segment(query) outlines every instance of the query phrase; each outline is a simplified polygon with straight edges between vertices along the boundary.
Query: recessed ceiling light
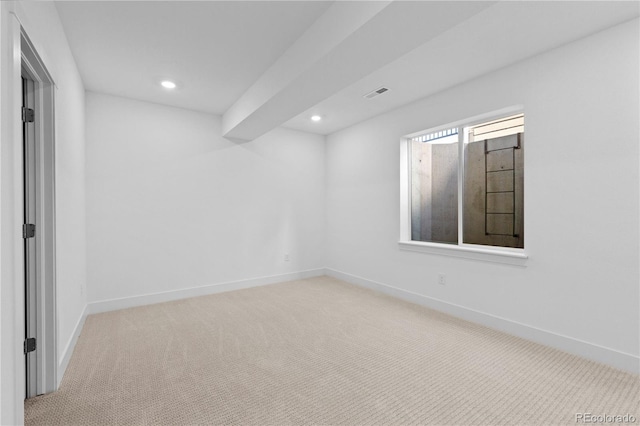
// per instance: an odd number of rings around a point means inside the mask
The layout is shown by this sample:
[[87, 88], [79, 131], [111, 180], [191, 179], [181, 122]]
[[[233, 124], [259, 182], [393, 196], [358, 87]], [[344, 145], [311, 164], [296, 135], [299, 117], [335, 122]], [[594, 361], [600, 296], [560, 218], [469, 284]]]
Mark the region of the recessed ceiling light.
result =
[[165, 80], [160, 83], [163, 87], [168, 89], [172, 89], [176, 88], [176, 84], [174, 82], [167, 80]]
[[323, 119], [322, 118], [322, 117], [318, 115], [313, 115], [311, 118], [312, 121], [317, 122]]

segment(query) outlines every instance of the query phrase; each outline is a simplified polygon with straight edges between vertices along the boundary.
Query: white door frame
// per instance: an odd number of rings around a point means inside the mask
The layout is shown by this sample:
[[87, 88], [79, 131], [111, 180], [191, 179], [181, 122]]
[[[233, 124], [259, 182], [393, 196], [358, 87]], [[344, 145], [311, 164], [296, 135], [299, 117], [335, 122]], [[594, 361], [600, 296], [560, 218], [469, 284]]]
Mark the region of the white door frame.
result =
[[21, 49], [22, 67], [35, 83], [35, 102], [36, 176], [36, 195], [37, 201], [36, 234], [37, 238], [36, 257], [37, 261], [36, 270], [36, 330], [37, 348], [36, 352], [37, 374], [37, 395], [55, 391], [57, 387], [56, 314], [55, 291], [55, 169], [54, 86], [53, 81], [24, 30], [21, 28]]
[[[23, 350], [24, 334], [24, 260], [22, 230], [23, 208], [22, 165], [22, 119], [21, 115], [22, 93], [21, 81], [23, 26], [20, 20], [21, 8], [17, 2], [0, 1], [0, 222], [0, 424], [24, 424], [25, 366]], [[54, 358], [52, 369], [50, 359], [46, 363], [46, 388], [57, 387], [57, 363]], [[53, 321], [47, 324], [46, 330], [54, 329], [53, 337], [45, 339], [44, 347], [55, 356], [55, 349], [57, 328], [55, 324], [56, 316], [54, 310]], [[51, 288], [47, 297], [55, 303], [55, 289]], [[53, 104], [53, 97], [41, 101]], [[38, 63], [31, 63], [33, 69], [38, 71]], [[55, 91], [53, 83], [50, 87], [51, 95]], [[49, 118], [53, 124], [53, 115]], [[40, 61], [39, 66], [45, 69]]]
[[25, 391], [25, 368], [22, 344], [24, 337], [24, 297], [23, 244], [21, 232], [19, 229], [22, 218], [22, 189], [21, 184], [22, 152], [20, 140], [22, 131], [20, 112], [21, 102], [21, 65], [20, 24], [17, 18], [12, 12], [13, 8], [11, 3], [0, 1], [0, 88], [0, 237], [0, 403], [0, 424], [20, 424], [24, 423], [23, 402]]

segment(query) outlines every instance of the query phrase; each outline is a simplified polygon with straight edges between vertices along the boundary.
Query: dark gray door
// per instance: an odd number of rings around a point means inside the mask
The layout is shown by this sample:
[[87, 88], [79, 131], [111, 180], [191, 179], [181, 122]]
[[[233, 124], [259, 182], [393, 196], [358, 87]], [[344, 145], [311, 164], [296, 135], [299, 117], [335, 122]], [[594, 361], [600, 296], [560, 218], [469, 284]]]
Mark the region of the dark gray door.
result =
[[36, 150], [36, 137], [33, 110], [35, 103], [35, 82], [23, 76], [22, 80], [23, 104], [23, 176], [24, 198], [24, 224], [23, 229], [25, 270], [24, 268], [25, 284], [25, 341], [24, 345], [26, 372], [26, 398], [37, 396], [37, 380], [38, 376], [36, 355], [37, 345], [35, 338], [37, 334], [37, 308], [38, 304], [36, 287], [37, 283], [37, 252], [36, 248], [38, 231], [35, 227], [36, 221], [37, 196], [36, 169], [37, 165]]

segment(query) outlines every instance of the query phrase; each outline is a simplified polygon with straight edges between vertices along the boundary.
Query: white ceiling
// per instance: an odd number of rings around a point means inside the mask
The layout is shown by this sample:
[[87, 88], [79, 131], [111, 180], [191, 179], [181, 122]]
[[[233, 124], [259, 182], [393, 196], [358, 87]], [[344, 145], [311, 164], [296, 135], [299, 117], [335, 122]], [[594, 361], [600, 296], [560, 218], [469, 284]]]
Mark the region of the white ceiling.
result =
[[[224, 134], [229, 138], [252, 139], [278, 125], [320, 134], [327, 134], [494, 70], [639, 16], [639, 2], [528, 2], [362, 1], [358, 2], [286, 1], [115, 2], [74, 1], [55, 3], [86, 88], [90, 90], [223, 115]], [[180, 84], [177, 91], [169, 92], [158, 86], [160, 78], [172, 78]], [[362, 95], [381, 86], [389, 87], [391, 91], [367, 101]], [[309, 120], [313, 113], [325, 117], [319, 124]]]
[[[277, 1], [57, 1], [56, 6], [73, 54], [87, 90], [111, 94], [222, 115], [243, 93], [329, 6], [330, 2]], [[178, 90], [174, 92], [163, 91], [158, 84], [163, 77], [178, 81]]]
[[[638, 16], [640, 7], [638, 2], [576, 1], [504, 1], [494, 5], [394, 61], [312, 107], [286, 122], [285, 127], [321, 134], [329, 134], [358, 122], [425, 97], [474, 78], [610, 27]], [[363, 95], [382, 86], [389, 87], [389, 92], [372, 99], [364, 99]], [[310, 122], [309, 117], [315, 114], [323, 115], [324, 119], [318, 123]]]

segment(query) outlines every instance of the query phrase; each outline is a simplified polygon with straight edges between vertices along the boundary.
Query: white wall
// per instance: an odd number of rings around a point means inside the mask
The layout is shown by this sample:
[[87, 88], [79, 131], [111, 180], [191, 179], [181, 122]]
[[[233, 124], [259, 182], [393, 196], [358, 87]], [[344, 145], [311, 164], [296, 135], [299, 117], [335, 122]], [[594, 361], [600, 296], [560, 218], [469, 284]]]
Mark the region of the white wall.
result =
[[[635, 20], [503, 69], [328, 136], [327, 149], [327, 266], [356, 282], [382, 284], [399, 288], [403, 294], [448, 307], [453, 311], [484, 313], [507, 320], [533, 336], [538, 328], [547, 332], [547, 341], [567, 339], [583, 349], [603, 349], [637, 370], [639, 347], [639, 249], [638, 245], [639, 189], [639, 52], [638, 21]], [[530, 256], [524, 268], [399, 250], [399, 140], [403, 135], [518, 104], [524, 105], [526, 123], [525, 184], [526, 251]], [[447, 274], [447, 286], [437, 285], [437, 273]]]
[[[55, 99], [56, 157], [56, 230], [57, 338], [58, 360], [61, 365], [59, 374], [63, 373], [69, 345], [86, 306], [85, 219], [84, 132], [84, 88], [69, 47], [54, 4], [50, 2], [3, 2], [2, 13], [2, 25], [15, 21], [23, 26], [56, 84]], [[21, 265], [12, 247], [4, 243], [19, 238], [19, 230], [13, 222], [20, 221], [16, 212], [21, 210], [13, 191], [21, 191], [21, 181], [7, 163], [21, 154], [13, 148], [18, 145], [22, 134], [12, 135], [10, 139], [2, 139], [3, 167], [2, 171], [3, 189], [0, 201], [2, 205], [3, 223], [2, 288], [12, 287], [16, 295], [23, 291], [23, 282], [18, 278], [22, 275], [16, 271]], [[1, 338], [4, 355], [6, 346], [16, 348], [16, 356], [2, 359], [1, 381], [2, 385], [2, 403], [0, 407], [0, 424], [20, 424], [23, 418], [22, 406], [23, 394], [14, 389], [25, 388], [19, 385], [12, 389], [6, 385], [20, 382], [24, 370], [21, 346], [24, 323], [17, 317], [12, 318], [2, 311], [3, 331]], [[2, 78], [2, 96], [6, 102], [20, 102], [14, 95], [13, 88], [14, 82]], [[3, 28], [2, 59], [6, 59], [10, 49], [8, 35]], [[11, 328], [17, 330], [14, 337], [8, 336], [5, 332], [9, 323]], [[6, 77], [8, 69], [6, 60], [2, 68]], [[5, 120], [3, 115], [3, 124], [9, 124], [10, 120]], [[8, 233], [15, 228], [15, 233]]]
[[[322, 268], [324, 263], [324, 137], [279, 128], [250, 143], [236, 144], [221, 137], [221, 118], [207, 114], [87, 92], [87, 217], [89, 301], [96, 302], [162, 292], [174, 292], [190, 288]], [[289, 263], [282, 260], [285, 253], [291, 254]]]

